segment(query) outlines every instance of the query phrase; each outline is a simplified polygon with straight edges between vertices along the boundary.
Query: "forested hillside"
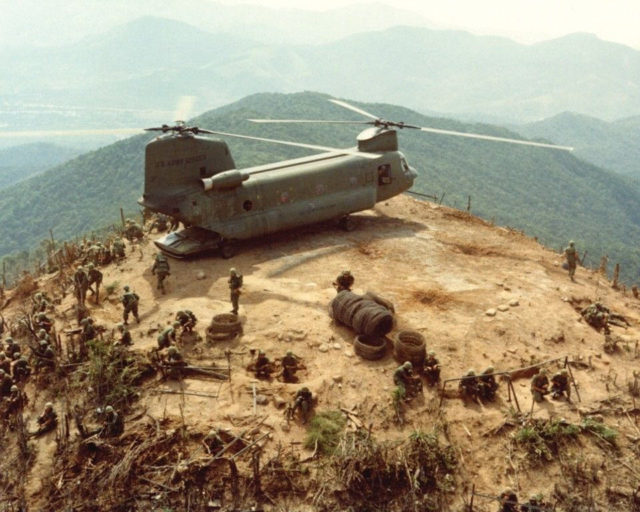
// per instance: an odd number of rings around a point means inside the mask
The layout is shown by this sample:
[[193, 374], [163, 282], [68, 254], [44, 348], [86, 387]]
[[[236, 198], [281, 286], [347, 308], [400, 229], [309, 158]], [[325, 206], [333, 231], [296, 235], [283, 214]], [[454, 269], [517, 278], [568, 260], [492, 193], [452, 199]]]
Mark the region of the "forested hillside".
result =
[[[406, 130], [400, 134], [401, 148], [420, 175], [413, 190], [444, 197], [444, 203], [465, 209], [470, 195], [472, 213], [522, 230], [557, 249], [573, 238], [581, 251], [588, 250], [588, 263], [595, 264], [603, 254], [608, 254], [612, 262], [621, 262], [623, 275], [627, 281], [636, 280], [639, 262], [640, 230], [639, 192], [634, 182], [586, 163], [563, 151], [456, 138]], [[119, 206], [132, 211], [142, 190], [144, 145], [153, 135], [140, 135], [81, 156], [38, 177], [12, 187], [0, 199], [0, 255], [36, 246], [52, 227], [57, 238], [70, 237], [117, 220]], [[326, 95], [311, 93], [293, 94], [258, 94], [200, 116], [193, 121], [199, 127], [342, 147], [354, 146], [358, 126], [324, 125], [256, 125], [245, 120], [255, 117], [362, 120], [358, 115], [328, 102]], [[424, 126], [518, 137], [506, 130], [486, 125], [469, 125], [445, 119], [429, 118], [400, 107], [378, 104], [359, 104], [363, 109], [386, 118]], [[304, 150], [230, 138], [229, 144], [238, 168], [304, 154]]]

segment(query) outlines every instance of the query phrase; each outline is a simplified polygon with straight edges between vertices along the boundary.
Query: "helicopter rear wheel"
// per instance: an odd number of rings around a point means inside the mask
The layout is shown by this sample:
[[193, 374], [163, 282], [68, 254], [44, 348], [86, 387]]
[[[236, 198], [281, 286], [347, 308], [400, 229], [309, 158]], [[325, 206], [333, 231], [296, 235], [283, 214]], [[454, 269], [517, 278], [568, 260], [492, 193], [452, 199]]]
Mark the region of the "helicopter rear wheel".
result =
[[345, 231], [350, 232], [355, 230], [356, 228], [356, 222], [353, 217], [352, 217], [348, 215], [341, 218], [340, 218], [338, 223], [339, 227]]
[[235, 240], [230, 239], [228, 240], [223, 240], [220, 245], [220, 250], [221, 256], [225, 259], [229, 259], [237, 254], [237, 244]]

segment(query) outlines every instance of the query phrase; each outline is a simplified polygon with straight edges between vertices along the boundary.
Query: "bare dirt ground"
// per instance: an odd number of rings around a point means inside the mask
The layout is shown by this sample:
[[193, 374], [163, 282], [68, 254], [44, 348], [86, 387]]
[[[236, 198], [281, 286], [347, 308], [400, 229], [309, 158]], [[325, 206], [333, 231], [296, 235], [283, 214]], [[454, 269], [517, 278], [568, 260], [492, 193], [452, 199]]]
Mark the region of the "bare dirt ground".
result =
[[[227, 364], [224, 350], [231, 349], [231, 382], [187, 378], [181, 382], [153, 379], [140, 388], [140, 397], [125, 420], [127, 432], [153, 417], [201, 434], [220, 426], [235, 434], [262, 419], [261, 430], [270, 434], [264, 448], [267, 453], [285, 445], [304, 459], [313, 453], [302, 447], [307, 427], [296, 420], [287, 425], [279, 400], [289, 401], [303, 384], [318, 397], [317, 410], [351, 409], [377, 439], [402, 442], [414, 430], [430, 431], [436, 426], [460, 458], [455, 490], [450, 497], [450, 510], [461, 510], [473, 484], [478, 493], [495, 496], [505, 487], [512, 487], [523, 498], [536, 491], [546, 495], [572, 490], [565, 466], [572, 457], [583, 457], [599, 471], [590, 488], [599, 510], [621, 510], [612, 499], [610, 488], [637, 488], [640, 481], [638, 411], [627, 388], [639, 361], [640, 302], [629, 294], [612, 289], [605, 277], [580, 267], [574, 283], [569, 280], [561, 256], [514, 230], [497, 227], [459, 211], [401, 196], [357, 217], [358, 229], [348, 234], [327, 226], [317, 226], [246, 243], [231, 261], [213, 256], [181, 261], [172, 260], [166, 296], [156, 290], [151, 268], [156, 250], [150, 241], [127, 247], [128, 259], [102, 268], [105, 285], [118, 283], [118, 291], [99, 305], [89, 304], [92, 317], [110, 331], [121, 320], [120, 289], [127, 283], [140, 297], [141, 324], [130, 323], [135, 350], [145, 354], [155, 347], [157, 331], [170, 323], [179, 309], [191, 309], [199, 319], [196, 329], [201, 335], [213, 315], [230, 311], [227, 280], [231, 265], [245, 275], [239, 310], [245, 334], [232, 341], [211, 346], [202, 341], [183, 343], [180, 350], [190, 364]], [[573, 402], [547, 400], [533, 408], [532, 417], [579, 423], [588, 413], [599, 413], [603, 422], [618, 431], [617, 448], [608, 450], [582, 436], [558, 457], [541, 464], [531, 464], [512, 439], [517, 426], [494, 431], [513, 418], [514, 402], [507, 402], [507, 386], [502, 382], [496, 403], [465, 405], [459, 398], [440, 399], [439, 389], [425, 387], [424, 395], [404, 406], [404, 424], [397, 424], [392, 405], [392, 373], [398, 365], [390, 352], [380, 361], [365, 361], [353, 353], [354, 332], [331, 321], [327, 306], [335, 294], [332, 282], [342, 269], [349, 269], [356, 278], [354, 292], [374, 291], [395, 303], [397, 325], [390, 336], [402, 329], [419, 330], [440, 359], [443, 379], [461, 377], [472, 367], [478, 374], [491, 364], [498, 373], [542, 361], [568, 357], [578, 386], [580, 401], [573, 392]], [[69, 486], [83, 483], [67, 481], [64, 473], [55, 468], [55, 433], [34, 440], [36, 454], [24, 488], [29, 510], [46, 510], [48, 481], [55, 477]], [[290, 349], [305, 362], [299, 384], [258, 381], [245, 368], [251, 361], [250, 349], [262, 349], [270, 358], [281, 357]], [[627, 348], [610, 355], [603, 351], [604, 336], [582, 321], [576, 309], [598, 299], [631, 322], [629, 329], [611, 328]], [[25, 388], [31, 399], [24, 413], [30, 430], [47, 399], [53, 401], [57, 409], [79, 397], [52, 396], [47, 390], [36, 393], [32, 383]], [[530, 379], [526, 377], [512, 382], [523, 414], [531, 412]], [[75, 302], [70, 292], [56, 307], [57, 332], [76, 326], [69, 312], [66, 321], [61, 313]], [[158, 393], [158, 389], [217, 394], [217, 398]], [[496, 510], [496, 503], [476, 496], [474, 510]], [[295, 509], [311, 508], [311, 493], [299, 497]], [[258, 394], [268, 397], [266, 403], [254, 406], [253, 383]], [[15, 301], [2, 312], [6, 318], [19, 312]], [[287, 510], [289, 506], [276, 502], [265, 509]], [[205, 455], [197, 447], [184, 458]], [[555, 363], [549, 366], [553, 374], [560, 366]]]

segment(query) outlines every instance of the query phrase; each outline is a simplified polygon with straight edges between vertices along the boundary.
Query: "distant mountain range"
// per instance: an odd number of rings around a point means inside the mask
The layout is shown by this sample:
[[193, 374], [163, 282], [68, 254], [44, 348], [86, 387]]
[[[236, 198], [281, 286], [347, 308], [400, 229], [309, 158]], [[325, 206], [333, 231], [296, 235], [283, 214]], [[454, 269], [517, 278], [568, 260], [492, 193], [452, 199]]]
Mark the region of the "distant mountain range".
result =
[[401, 104], [426, 113], [523, 124], [570, 111], [611, 121], [640, 113], [640, 52], [581, 33], [529, 46], [502, 38], [474, 36], [469, 33], [403, 26], [355, 34], [337, 41], [312, 45], [273, 44], [256, 38], [244, 28], [225, 33], [210, 33], [176, 20], [145, 17], [73, 44], [57, 47], [0, 49], [0, 66], [11, 71], [3, 76], [0, 92], [5, 129], [142, 126], [148, 123], [172, 121], [176, 106], [185, 95], [193, 98], [193, 111], [198, 113], [260, 91], [293, 92], [303, 90], [320, 90], [338, 96]]
[[[608, 254], [612, 262], [621, 262], [623, 277], [629, 282], [636, 280], [640, 256], [640, 189], [632, 180], [586, 163], [567, 152], [443, 136], [403, 130], [399, 135], [403, 152], [420, 173], [414, 190], [444, 198], [444, 203], [464, 209], [471, 195], [472, 212], [500, 224], [522, 229], [551, 247], [561, 248], [572, 237], [582, 251], [587, 250], [590, 263], [597, 263], [603, 254]], [[144, 145], [153, 135], [143, 134], [80, 156], [39, 176], [10, 187], [0, 197], [0, 256], [36, 246], [52, 230], [59, 239], [70, 237], [118, 220], [118, 206], [133, 211], [142, 189]], [[292, 94], [258, 94], [199, 116], [191, 122], [203, 127], [215, 127], [220, 130], [348, 148], [354, 144], [357, 127], [342, 125], [255, 125], [245, 120], [251, 118], [363, 119], [355, 113], [341, 109], [327, 101], [328, 95], [313, 93]], [[487, 125], [476, 125], [440, 118], [430, 118], [407, 109], [386, 104], [358, 104], [364, 109], [382, 117], [418, 125], [512, 137], [518, 136], [508, 130]], [[229, 144], [238, 168], [303, 155], [306, 150], [231, 139]]]

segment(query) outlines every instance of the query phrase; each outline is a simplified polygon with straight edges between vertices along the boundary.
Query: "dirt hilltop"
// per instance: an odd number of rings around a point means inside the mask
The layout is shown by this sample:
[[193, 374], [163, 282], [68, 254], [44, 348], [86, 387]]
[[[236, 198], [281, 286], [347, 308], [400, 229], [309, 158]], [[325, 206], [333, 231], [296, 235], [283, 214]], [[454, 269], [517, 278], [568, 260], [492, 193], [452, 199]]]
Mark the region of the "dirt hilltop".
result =
[[[191, 510], [232, 510], [228, 488], [214, 498], [201, 489], [202, 509], [184, 488], [193, 464], [221, 485], [229, 481], [229, 465], [211, 467], [200, 440], [213, 426], [262, 445], [262, 469], [297, 461], [289, 492], [270, 494], [270, 478], [284, 473], [262, 472], [264, 497], [258, 505], [266, 510], [328, 510], [337, 503], [344, 505], [344, 490], [328, 489], [332, 484], [320, 481], [329, 456], [304, 447], [308, 426], [295, 419], [287, 423], [282, 406], [304, 385], [317, 396], [316, 411], [348, 411], [347, 429], [361, 429], [380, 442], [401, 446], [414, 431], [435, 432], [443, 446], [450, 446], [457, 462], [448, 487], [438, 484], [439, 508], [430, 508], [416, 490], [413, 506], [377, 503], [373, 496], [369, 510], [463, 510], [475, 488], [473, 511], [494, 511], [499, 506], [491, 498], [510, 486], [523, 501], [538, 491], [559, 510], [640, 510], [639, 412], [630, 389], [639, 366], [640, 301], [617, 289], [596, 272], [579, 267], [573, 283], [562, 268], [563, 257], [515, 230], [495, 226], [461, 211], [401, 196], [357, 216], [357, 230], [346, 233], [327, 226], [315, 226], [246, 243], [231, 261], [212, 256], [182, 261], [172, 260], [166, 295], [159, 294], [151, 270], [156, 247], [149, 241], [127, 246], [127, 260], [101, 267], [105, 284], [118, 289], [97, 306], [88, 301], [92, 318], [110, 332], [123, 315], [118, 296], [126, 283], [140, 296], [140, 325], [132, 321], [133, 351], [145, 357], [156, 345], [157, 332], [172, 322], [178, 309], [191, 309], [199, 320], [196, 329], [201, 336], [213, 315], [230, 311], [227, 278], [232, 265], [245, 276], [239, 311], [244, 333], [236, 339], [211, 345], [202, 340], [182, 343], [181, 352], [190, 364], [227, 365], [225, 351], [230, 350], [231, 381], [195, 379], [165, 380], [158, 374], [143, 381], [125, 416], [125, 435], [85, 451], [71, 419], [64, 442], [51, 433], [31, 440], [31, 460], [25, 468], [18, 465], [15, 432], [3, 428], [0, 491], [0, 510], [12, 510], [21, 499], [31, 510], [51, 510], [52, 504], [72, 510], [187, 510], [184, 500], [193, 499]], [[572, 393], [572, 402], [549, 400], [531, 407], [530, 374], [513, 380], [521, 415], [502, 380], [495, 403], [467, 404], [455, 396], [456, 382], [449, 384], [441, 404], [440, 388], [425, 387], [423, 395], [402, 406], [403, 423], [398, 423], [392, 403], [393, 373], [398, 364], [390, 350], [382, 360], [368, 362], [353, 353], [354, 332], [331, 321], [327, 308], [335, 293], [331, 283], [343, 268], [355, 275], [354, 292], [374, 291], [394, 303], [396, 325], [389, 338], [401, 330], [419, 331], [441, 362], [443, 379], [461, 377], [472, 367], [478, 374], [491, 364], [497, 372], [514, 370], [543, 361], [568, 358], [580, 394]], [[23, 416], [29, 431], [48, 400], [61, 415], [79, 403], [88, 411], [94, 390], [56, 384], [36, 390], [34, 376], [24, 389], [30, 399]], [[250, 349], [261, 349], [272, 359], [293, 351], [306, 365], [297, 384], [259, 381], [245, 368], [252, 360]], [[613, 353], [603, 351], [604, 337], [580, 318], [579, 309], [597, 300], [627, 318], [630, 328], [611, 327], [620, 349]], [[608, 442], [601, 430], [592, 435], [586, 430], [543, 444], [521, 432], [532, 425], [585, 425], [585, 419], [618, 431], [614, 442]], [[61, 299], [51, 314], [59, 333], [78, 326], [69, 310], [75, 302], [71, 287], [63, 298], [54, 275], [39, 279], [38, 287]], [[255, 477], [249, 450], [237, 459], [242, 483]], [[97, 495], [93, 477], [98, 474], [115, 489], [126, 481], [128, 496], [119, 491]], [[2, 311], [5, 318], [18, 318], [25, 308], [15, 297]], [[256, 500], [244, 493], [237, 510], [247, 510]], [[559, 369], [561, 361], [548, 365], [551, 374]], [[155, 455], [144, 456], [145, 442]], [[212, 394], [218, 398], [187, 394]], [[170, 394], [158, 390], [187, 392]]]

